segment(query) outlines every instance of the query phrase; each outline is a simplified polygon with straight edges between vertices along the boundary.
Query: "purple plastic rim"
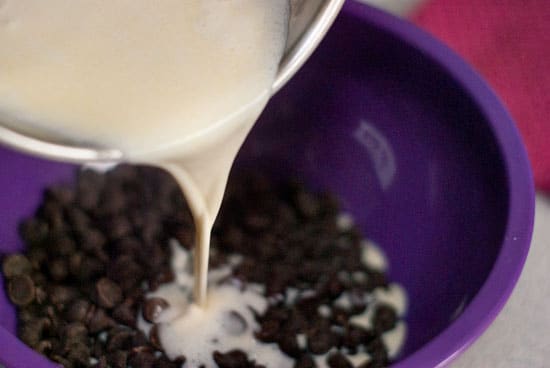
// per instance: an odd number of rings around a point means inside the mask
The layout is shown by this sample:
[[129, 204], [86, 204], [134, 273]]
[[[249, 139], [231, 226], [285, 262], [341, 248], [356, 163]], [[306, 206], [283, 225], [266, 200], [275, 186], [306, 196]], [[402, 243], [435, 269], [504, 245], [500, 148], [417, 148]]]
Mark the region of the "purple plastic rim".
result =
[[504, 106], [484, 80], [459, 56], [441, 42], [412, 24], [384, 12], [354, 1], [348, 1], [344, 9], [347, 14], [358, 18], [405, 42], [423, 53], [425, 57], [440, 65], [472, 99], [486, 119], [502, 154], [509, 190], [509, 205], [506, 231], [498, 257], [490, 274], [480, 290], [459, 318], [435, 338], [420, 349], [393, 366], [395, 368], [412, 368], [445, 367], [472, 344], [489, 326], [504, 306], [519, 278], [529, 250], [534, 220], [534, 187], [532, 174], [526, 151], [514, 122]]

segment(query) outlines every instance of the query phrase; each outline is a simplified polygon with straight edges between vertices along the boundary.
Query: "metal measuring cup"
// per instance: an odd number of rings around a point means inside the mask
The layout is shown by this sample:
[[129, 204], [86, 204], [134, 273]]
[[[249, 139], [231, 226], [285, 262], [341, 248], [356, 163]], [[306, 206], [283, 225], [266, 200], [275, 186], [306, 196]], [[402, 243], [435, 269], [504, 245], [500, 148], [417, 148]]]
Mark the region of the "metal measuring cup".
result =
[[[287, 39], [287, 45], [275, 80], [272, 87], [272, 94], [276, 93], [296, 72], [300, 68], [317, 46], [333, 22], [345, 0], [290, 0], [290, 6], [291, 12], [289, 22], [289, 31]], [[30, 154], [50, 159], [80, 163], [110, 161], [119, 161], [124, 158], [123, 153], [118, 149], [97, 147], [75, 144], [75, 142], [46, 140], [34, 137], [26, 133], [19, 132], [11, 127], [4, 126], [0, 120], [0, 143]]]

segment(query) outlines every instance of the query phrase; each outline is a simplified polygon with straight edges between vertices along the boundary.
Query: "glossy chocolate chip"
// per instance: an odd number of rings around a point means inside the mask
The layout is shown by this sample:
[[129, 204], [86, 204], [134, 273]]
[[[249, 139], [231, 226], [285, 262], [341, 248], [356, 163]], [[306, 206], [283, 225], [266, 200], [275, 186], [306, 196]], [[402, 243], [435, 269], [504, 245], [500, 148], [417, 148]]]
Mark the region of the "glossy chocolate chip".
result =
[[9, 279], [16, 276], [26, 275], [30, 273], [32, 269], [31, 263], [25, 255], [19, 254], [13, 254], [6, 256], [3, 260], [2, 265], [2, 269], [5, 277]]
[[8, 280], [8, 296], [13, 303], [18, 306], [24, 306], [30, 304], [34, 300], [35, 296], [35, 288], [33, 280], [27, 275], [18, 275], [20, 276], [15, 276]]
[[249, 364], [247, 356], [243, 351], [239, 350], [234, 350], [224, 353], [216, 351], [213, 354], [214, 359], [219, 368], [237, 368], [248, 367]]
[[337, 352], [338, 353], [333, 353], [328, 356], [327, 361], [328, 364], [330, 368], [353, 368], [353, 366], [349, 360], [342, 354]]
[[143, 309], [142, 313], [145, 320], [151, 323], [155, 323], [165, 309], [169, 308], [169, 303], [165, 299], [157, 297], [152, 298], [147, 298], [143, 304]]
[[99, 306], [106, 308], [113, 308], [122, 301], [122, 292], [119, 286], [114, 282], [109, 279], [104, 277], [97, 281], [95, 287], [96, 295], [96, 299]]

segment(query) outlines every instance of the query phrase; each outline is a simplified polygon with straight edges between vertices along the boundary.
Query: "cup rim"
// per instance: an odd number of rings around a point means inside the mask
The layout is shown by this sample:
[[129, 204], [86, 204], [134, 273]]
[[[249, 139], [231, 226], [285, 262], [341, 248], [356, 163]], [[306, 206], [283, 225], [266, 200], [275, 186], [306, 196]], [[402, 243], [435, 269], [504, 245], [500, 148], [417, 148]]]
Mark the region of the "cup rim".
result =
[[411, 23], [372, 7], [358, 2], [348, 1], [344, 7], [343, 13], [356, 18], [390, 35], [421, 52], [423, 56], [443, 69], [474, 102], [485, 119], [499, 149], [506, 175], [509, 202], [506, 227], [500, 251], [491, 271], [481, 288], [460, 316], [442, 332], [421, 348], [393, 365], [394, 368], [431, 367], [443, 367], [452, 361], [470, 346], [489, 326], [503, 308], [518, 280], [522, 270], [529, 250], [533, 227], [534, 215], [534, 186], [532, 173], [525, 148], [516, 126], [503, 104], [481, 76], [459, 56], [443, 43]]

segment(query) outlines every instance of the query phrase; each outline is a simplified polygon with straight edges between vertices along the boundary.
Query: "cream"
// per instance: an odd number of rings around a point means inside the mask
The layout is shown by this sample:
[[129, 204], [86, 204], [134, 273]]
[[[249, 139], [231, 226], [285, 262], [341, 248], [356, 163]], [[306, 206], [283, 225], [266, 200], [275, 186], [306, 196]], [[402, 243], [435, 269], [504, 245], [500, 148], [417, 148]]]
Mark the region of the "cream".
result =
[[268, 100], [286, 40], [289, 6], [287, 0], [210, 0], [192, 1], [170, 0], [157, 1], [141, 0], [1, 0], [0, 8], [0, 119], [17, 130], [47, 139], [53, 137], [122, 150], [127, 161], [162, 166], [176, 177], [189, 203], [197, 226], [197, 242], [195, 302], [205, 305], [210, 230], [219, 209], [230, 168], [240, 146]]

